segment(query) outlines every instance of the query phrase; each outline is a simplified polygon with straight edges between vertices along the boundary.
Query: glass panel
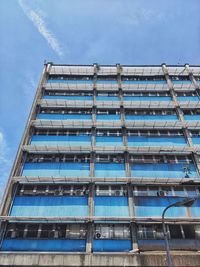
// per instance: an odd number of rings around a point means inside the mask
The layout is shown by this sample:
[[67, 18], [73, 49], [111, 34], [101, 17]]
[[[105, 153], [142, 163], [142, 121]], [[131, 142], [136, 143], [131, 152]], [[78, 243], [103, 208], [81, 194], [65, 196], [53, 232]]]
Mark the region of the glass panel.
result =
[[128, 138], [128, 142], [130, 146], [182, 146], [187, 145], [185, 138], [183, 136], [175, 137], [171, 136], [173, 137], [167, 136], [169, 137], [160, 137], [142, 136], [131, 136], [129, 137]]
[[111, 96], [107, 95], [109, 96], [97, 96], [96, 99], [98, 101], [119, 101], [119, 98], [116, 96]]
[[121, 137], [105, 136], [97, 136], [96, 139], [96, 146], [122, 146], [123, 144], [123, 138]]
[[125, 118], [126, 116], [126, 120], [178, 120], [178, 119], [177, 115], [126, 115]]
[[[167, 178], [184, 178], [186, 175], [184, 171], [185, 164], [177, 163], [178, 164], [158, 163], [149, 163], [151, 164], [145, 163], [139, 163], [131, 166], [132, 176], [134, 177], [138, 177]], [[190, 172], [187, 176], [189, 177], [187, 178], [197, 178], [198, 176], [196, 169], [194, 165], [195, 164], [190, 164]]]
[[91, 84], [94, 82], [91, 80], [86, 80], [84, 79], [85, 80], [70, 79], [72, 80], [68, 79], [50, 79], [46, 82], [49, 83], [62, 83], [77, 84], [84, 84], [82, 83]]
[[86, 240], [77, 239], [75, 240], [68, 240], [50, 239], [46, 240], [28, 239], [4, 239], [2, 245], [1, 250], [4, 251], [85, 251], [86, 245]]
[[128, 207], [128, 201], [127, 197], [122, 197], [118, 196], [118, 197], [105, 196], [101, 196], [97, 197], [96, 195], [95, 200], [95, 207], [94, 212], [95, 216], [107, 216], [124, 217], [129, 216]]
[[69, 96], [59, 95], [45, 95], [41, 98], [44, 99], [48, 99], [46, 100], [50, 99], [48, 100], [54, 99], [69, 100], [78, 100], [89, 101], [91, 100], [92, 102], [93, 98], [92, 96], [74, 96], [76, 95], [72, 96], [74, 95]]
[[[135, 197], [135, 208], [136, 216], [141, 217], [161, 217], [163, 211], [165, 207], [178, 201], [182, 201], [183, 199], [184, 198], [172, 197], [146, 197], [142, 196], [144, 197]], [[166, 213], [166, 217], [186, 217], [186, 208], [184, 207], [171, 207]]]
[[90, 120], [92, 119], [92, 115], [78, 114], [38, 114], [37, 117], [37, 119], [54, 120]]
[[182, 102], [183, 101], [187, 102], [188, 101], [200, 101], [199, 97], [197, 96], [177, 96], [177, 100]]
[[122, 84], [165, 84], [167, 83], [166, 80], [122, 80]]
[[88, 201], [87, 197], [79, 197], [75, 196], [71, 197], [61, 196], [56, 196], [52, 197], [48, 196], [19, 196], [21, 197], [16, 197], [13, 204], [10, 215], [13, 216], [87, 216], [88, 214]]
[[120, 163], [96, 163], [95, 166], [95, 176], [98, 177], [126, 177], [125, 169], [125, 165]]
[[125, 96], [124, 99], [126, 101], [170, 101], [172, 100], [171, 97], [167, 96]]
[[97, 114], [96, 117], [97, 120], [120, 120], [121, 119], [120, 115], [116, 114], [109, 114], [101, 115]]
[[131, 240], [118, 240], [100, 239], [94, 239], [93, 242], [93, 251], [96, 252], [126, 252], [130, 251], [132, 248]]
[[86, 177], [90, 175], [90, 164], [88, 163], [75, 163], [72, 162], [68, 163], [25, 163], [23, 169], [22, 176], [26, 176], [47, 177], [53, 177], [51, 176], [58, 177], [82, 177], [86, 176]]
[[74, 136], [58, 135], [60, 136], [54, 135], [33, 135], [30, 143], [32, 145], [39, 145], [62, 146], [90, 146], [91, 144], [91, 138], [90, 136], [82, 135], [84, 136], [78, 135], [79, 136]]

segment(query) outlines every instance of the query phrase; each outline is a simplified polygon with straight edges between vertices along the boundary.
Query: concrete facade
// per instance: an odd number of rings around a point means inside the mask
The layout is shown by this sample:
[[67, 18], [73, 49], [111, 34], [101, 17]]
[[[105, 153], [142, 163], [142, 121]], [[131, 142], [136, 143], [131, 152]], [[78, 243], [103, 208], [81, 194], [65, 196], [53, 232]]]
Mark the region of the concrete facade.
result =
[[0, 236], [1, 240], [0, 265], [7, 266], [166, 266], [165, 246], [162, 232], [161, 215], [164, 208], [170, 204], [191, 197], [197, 198], [193, 206], [172, 208], [166, 215], [166, 224], [174, 266], [200, 266], [199, 253], [200, 249], [200, 202], [198, 198], [200, 191], [200, 162], [199, 158], [200, 148], [200, 112], [199, 108], [200, 94], [200, 66], [180, 66], [123, 66], [119, 64], [107, 66], [94, 65], [58, 65], [48, 62], [44, 67], [24, 133], [4, 196], [1, 211], [1, 227]]

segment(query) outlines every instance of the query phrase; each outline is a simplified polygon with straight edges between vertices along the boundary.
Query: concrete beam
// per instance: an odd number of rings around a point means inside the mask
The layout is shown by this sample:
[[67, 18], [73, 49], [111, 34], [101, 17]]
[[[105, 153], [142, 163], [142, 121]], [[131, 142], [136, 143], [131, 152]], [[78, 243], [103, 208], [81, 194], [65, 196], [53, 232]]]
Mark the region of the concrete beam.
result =
[[[139, 254], [129, 253], [95, 253], [91, 254], [85, 253], [44, 253], [46, 252], [41, 253], [27, 252], [26, 254], [17, 252], [0, 253], [0, 266], [36, 266], [40, 267], [47, 266], [51, 267], [56, 266], [56, 267], [63, 266], [67, 267], [68, 266], [119, 266], [127, 267], [130, 266], [141, 266], [145, 267], [166, 266], [166, 257], [164, 252], [150, 251], [152, 252], [144, 252]], [[197, 252], [192, 252], [180, 251], [178, 252], [172, 252], [173, 266], [176, 267], [190, 266], [195, 267], [199, 266], [200, 258], [200, 254]]]

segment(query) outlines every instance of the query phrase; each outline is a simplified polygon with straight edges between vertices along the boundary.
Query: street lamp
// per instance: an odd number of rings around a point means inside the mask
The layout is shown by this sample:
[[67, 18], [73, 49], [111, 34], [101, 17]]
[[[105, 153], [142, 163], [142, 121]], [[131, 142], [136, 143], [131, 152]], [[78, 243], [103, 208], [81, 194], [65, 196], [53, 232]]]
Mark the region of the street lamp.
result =
[[164, 209], [162, 215], [162, 226], [165, 242], [166, 252], [168, 267], [172, 267], [172, 259], [170, 254], [169, 243], [168, 239], [167, 234], [165, 223], [165, 219], [164, 217], [167, 210], [172, 207], [179, 207], [183, 206], [188, 207], [192, 206], [194, 202], [195, 202], [197, 198], [187, 198], [182, 201], [174, 202], [176, 203], [171, 204]]

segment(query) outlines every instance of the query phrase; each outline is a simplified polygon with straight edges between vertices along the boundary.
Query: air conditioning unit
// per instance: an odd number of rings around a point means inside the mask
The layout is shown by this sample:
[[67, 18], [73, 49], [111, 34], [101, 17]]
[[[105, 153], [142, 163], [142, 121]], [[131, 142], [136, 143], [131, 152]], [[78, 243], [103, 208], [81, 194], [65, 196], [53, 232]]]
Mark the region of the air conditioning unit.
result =
[[76, 190], [76, 192], [75, 192], [77, 196], [83, 195], [83, 192], [80, 190]]
[[54, 195], [56, 196], [63, 195], [63, 191], [58, 189], [54, 191]]
[[55, 234], [55, 231], [53, 230], [48, 233], [48, 238], [54, 238]]
[[123, 193], [119, 190], [116, 190], [115, 192], [115, 196], [121, 196], [122, 194]]
[[100, 239], [101, 237], [101, 233], [97, 232], [99, 233], [96, 233], [96, 239]]
[[157, 196], [162, 197], [164, 197], [166, 194], [166, 192], [161, 190], [157, 192]]

